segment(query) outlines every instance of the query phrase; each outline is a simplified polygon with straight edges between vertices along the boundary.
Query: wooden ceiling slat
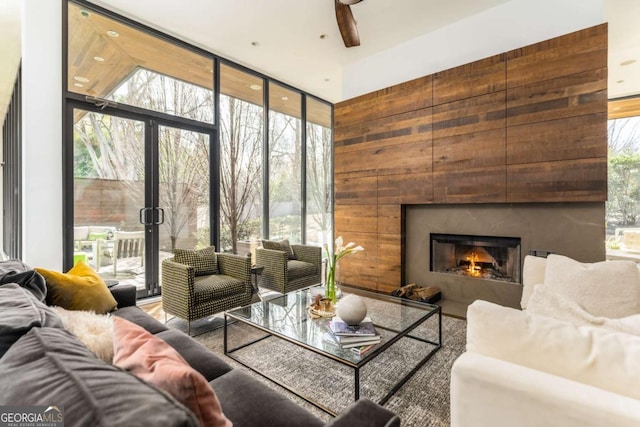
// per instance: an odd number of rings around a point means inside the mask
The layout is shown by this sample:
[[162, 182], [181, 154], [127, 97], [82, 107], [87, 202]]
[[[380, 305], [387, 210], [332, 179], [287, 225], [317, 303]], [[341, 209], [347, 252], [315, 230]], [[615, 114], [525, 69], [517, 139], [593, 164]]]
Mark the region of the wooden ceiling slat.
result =
[[[95, 12], [85, 10], [73, 3], [69, 3], [69, 33], [68, 88], [72, 91], [104, 99], [123, 82], [136, 68], [140, 67], [209, 89], [213, 88], [213, 59], [129, 26]], [[263, 105], [263, 90], [250, 89], [251, 85], [264, 86], [263, 79], [227, 65], [221, 65], [221, 93], [251, 102], [257, 105]], [[270, 108], [275, 111], [301, 118], [300, 93], [272, 83], [270, 91]], [[331, 127], [331, 108], [307, 108], [308, 120], [326, 127]], [[76, 76], [86, 77], [90, 80], [81, 88], [74, 86]], [[116, 31], [120, 36], [114, 37], [107, 35], [107, 31]], [[96, 56], [104, 58], [104, 63], [93, 60]]]
[[640, 97], [633, 97], [635, 98], [630, 98], [615, 100], [610, 100], [608, 103], [608, 117], [610, 120], [613, 119], [623, 118], [636, 116], [640, 116]]

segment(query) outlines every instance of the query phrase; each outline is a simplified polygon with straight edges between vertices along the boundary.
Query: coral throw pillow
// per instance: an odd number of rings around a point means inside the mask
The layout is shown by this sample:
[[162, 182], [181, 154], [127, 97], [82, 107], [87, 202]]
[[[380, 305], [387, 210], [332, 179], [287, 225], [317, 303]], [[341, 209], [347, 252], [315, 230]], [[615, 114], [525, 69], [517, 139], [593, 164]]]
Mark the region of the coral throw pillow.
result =
[[175, 349], [161, 339], [153, 335], [141, 327], [120, 317], [114, 317], [114, 365], [126, 370], [148, 383], [170, 394], [194, 413], [203, 426], [223, 427], [231, 427], [232, 423], [224, 416], [219, 402], [213, 390], [204, 377], [190, 366]]
[[117, 308], [117, 303], [102, 278], [84, 262], [80, 261], [70, 270], [66, 274], [40, 268], [34, 269], [44, 277], [47, 285], [47, 292], [46, 301], [48, 305], [57, 306], [70, 310], [76, 310], [93, 311], [99, 314], [105, 314]]

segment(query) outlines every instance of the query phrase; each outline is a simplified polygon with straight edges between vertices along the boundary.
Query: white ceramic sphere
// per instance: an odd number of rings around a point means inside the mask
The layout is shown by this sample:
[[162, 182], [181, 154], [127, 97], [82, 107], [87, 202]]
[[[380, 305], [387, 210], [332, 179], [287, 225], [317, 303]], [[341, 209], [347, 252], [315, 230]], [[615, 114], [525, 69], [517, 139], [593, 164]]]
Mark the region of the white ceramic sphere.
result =
[[357, 295], [349, 294], [340, 299], [337, 305], [336, 310], [337, 315], [345, 322], [350, 325], [356, 325], [363, 321], [367, 313], [367, 308], [363, 299]]

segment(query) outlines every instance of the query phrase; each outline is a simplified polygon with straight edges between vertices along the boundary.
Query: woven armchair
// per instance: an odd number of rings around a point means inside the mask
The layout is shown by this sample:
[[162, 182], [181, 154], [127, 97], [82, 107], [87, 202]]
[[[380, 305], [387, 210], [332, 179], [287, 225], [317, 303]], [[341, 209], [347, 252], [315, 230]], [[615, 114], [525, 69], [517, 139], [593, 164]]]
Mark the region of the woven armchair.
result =
[[253, 290], [250, 273], [251, 265], [251, 258], [230, 254], [216, 253], [218, 274], [196, 276], [194, 267], [176, 262], [173, 257], [162, 261], [162, 306], [165, 313], [187, 320], [188, 324], [187, 332], [190, 336], [190, 325], [191, 321], [206, 317], [233, 308], [249, 304], [252, 298]]
[[256, 265], [264, 267], [261, 278], [261, 286], [284, 294], [299, 289], [321, 283], [322, 259], [322, 247], [303, 245], [290, 245], [296, 259], [289, 259], [288, 254], [283, 251], [261, 248], [256, 248]]

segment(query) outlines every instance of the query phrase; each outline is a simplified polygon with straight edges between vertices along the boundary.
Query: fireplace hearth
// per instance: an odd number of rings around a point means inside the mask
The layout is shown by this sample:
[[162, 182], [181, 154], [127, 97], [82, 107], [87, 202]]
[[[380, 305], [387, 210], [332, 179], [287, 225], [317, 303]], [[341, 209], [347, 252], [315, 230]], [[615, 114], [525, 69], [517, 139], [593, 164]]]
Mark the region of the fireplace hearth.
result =
[[430, 233], [431, 248], [430, 271], [474, 278], [494, 280], [506, 282], [521, 283], [521, 239], [513, 237], [502, 237]]

